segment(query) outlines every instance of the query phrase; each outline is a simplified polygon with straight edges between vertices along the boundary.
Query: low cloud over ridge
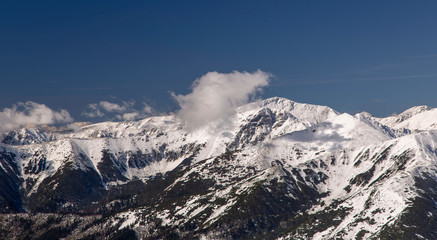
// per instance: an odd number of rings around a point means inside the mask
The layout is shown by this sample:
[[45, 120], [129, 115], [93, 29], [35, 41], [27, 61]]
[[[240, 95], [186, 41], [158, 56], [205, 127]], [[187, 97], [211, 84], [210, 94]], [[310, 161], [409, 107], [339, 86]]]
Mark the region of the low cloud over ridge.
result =
[[0, 133], [11, 130], [27, 126], [33, 126], [46, 124], [67, 123], [72, 122], [73, 120], [68, 111], [63, 109], [59, 111], [55, 111], [45, 105], [30, 101], [25, 102], [19, 102], [15, 104], [10, 108], [4, 108], [0, 113]]
[[100, 118], [114, 120], [121, 120], [130, 121], [148, 117], [152, 115], [156, 114], [156, 112], [151, 106], [144, 102], [142, 104], [143, 107], [140, 109], [135, 109], [135, 101], [130, 101], [128, 102], [124, 101], [119, 104], [106, 101], [99, 101], [101, 102], [90, 104], [88, 105], [86, 111], [83, 112], [82, 115], [89, 118]]
[[177, 114], [185, 123], [188, 128], [192, 129], [204, 126], [210, 122], [217, 120], [225, 121], [235, 113], [235, 108], [248, 102], [259, 91], [264, 87], [268, 85], [271, 74], [259, 70], [252, 73], [235, 71], [227, 74], [215, 72], [210, 72], [199, 78], [194, 81], [192, 87], [192, 92], [186, 95], [177, 95], [173, 93], [173, 96], [181, 107]]

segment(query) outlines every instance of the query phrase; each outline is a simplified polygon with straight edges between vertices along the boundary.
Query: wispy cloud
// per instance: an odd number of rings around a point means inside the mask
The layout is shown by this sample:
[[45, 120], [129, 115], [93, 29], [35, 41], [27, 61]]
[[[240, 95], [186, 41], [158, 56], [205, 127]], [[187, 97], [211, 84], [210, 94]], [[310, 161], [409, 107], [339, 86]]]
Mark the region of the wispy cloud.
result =
[[142, 103], [140, 109], [135, 108], [135, 101], [124, 101], [120, 103], [116, 103], [105, 101], [99, 101], [101, 102], [89, 104], [84, 112], [82, 112], [82, 116], [90, 118], [99, 118], [107, 120], [124, 120], [129, 121], [143, 118], [148, 117], [152, 115], [156, 115], [157, 113], [150, 105], [145, 102]]
[[4, 108], [0, 113], [0, 132], [2, 132], [27, 126], [34, 126], [46, 124], [67, 123], [72, 122], [74, 118], [72, 118], [67, 110], [62, 109], [58, 111], [53, 110], [45, 105], [30, 101], [25, 102], [19, 102], [15, 104], [10, 108]]
[[110, 112], [123, 112], [125, 111], [135, 103], [133, 102], [123, 102], [123, 105], [120, 105], [118, 104], [105, 101], [101, 101], [99, 104], [105, 111]]

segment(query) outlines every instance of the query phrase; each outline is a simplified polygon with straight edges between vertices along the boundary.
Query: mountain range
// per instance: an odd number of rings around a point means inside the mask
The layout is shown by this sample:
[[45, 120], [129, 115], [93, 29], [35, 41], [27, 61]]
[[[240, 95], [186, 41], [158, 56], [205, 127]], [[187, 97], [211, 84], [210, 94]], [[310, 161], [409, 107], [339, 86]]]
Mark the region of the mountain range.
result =
[[399, 114], [384, 118], [375, 117], [365, 112], [353, 115], [338, 112], [326, 106], [299, 103], [283, 98], [276, 97], [250, 103], [236, 108], [232, 117], [215, 121], [194, 129], [186, 129], [186, 124], [175, 115], [157, 116], [137, 121], [94, 123], [74, 130], [63, 129], [25, 128], [4, 133], [0, 140], [0, 239], [347, 239], [437, 239], [437, 110], [424, 106], [413, 107]]

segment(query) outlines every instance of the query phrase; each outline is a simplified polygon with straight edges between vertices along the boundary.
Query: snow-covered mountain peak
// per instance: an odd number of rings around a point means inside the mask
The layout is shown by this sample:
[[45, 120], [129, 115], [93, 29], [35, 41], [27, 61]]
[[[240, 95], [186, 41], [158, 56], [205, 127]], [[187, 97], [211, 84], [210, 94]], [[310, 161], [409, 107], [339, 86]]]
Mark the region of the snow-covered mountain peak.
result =
[[382, 121], [387, 123], [388, 124], [397, 124], [409, 119], [414, 116], [423, 112], [431, 110], [431, 108], [425, 105], [421, 105], [423, 106], [418, 106], [412, 107], [397, 115], [390, 116], [386, 118], [382, 119]]
[[322, 122], [330, 118], [337, 116], [338, 112], [326, 106], [315, 105], [311, 104], [300, 103], [289, 100], [285, 98], [274, 97], [255, 102], [239, 107], [238, 112], [245, 112], [262, 108], [266, 107], [270, 109], [275, 112], [286, 112], [292, 115], [296, 118], [301, 121], [308, 122], [313, 124], [317, 124]]
[[420, 113], [431, 110], [431, 108], [425, 105], [420, 105], [422, 106], [415, 106], [408, 109], [403, 112], [397, 116], [400, 122]]
[[411, 131], [421, 131], [428, 130], [437, 129], [437, 108], [431, 108], [427, 106], [416, 106], [418, 107], [413, 107], [409, 109], [398, 115], [388, 117], [384, 118], [374, 118], [379, 122], [393, 129], [407, 129]]
[[[271, 98], [235, 108], [234, 115], [225, 120], [219, 119], [190, 132], [176, 115], [150, 117], [139, 121], [97, 123], [70, 131], [52, 131], [40, 129], [20, 129], [6, 134], [0, 147], [0, 210], [9, 213], [28, 211], [36, 214], [45, 213], [55, 214], [80, 213], [78, 224], [64, 230], [66, 239], [91, 238], [99, 236], [117, 237], [129, 230], [141, 239], [170, 237], [190, 239], [249, 239], [363, 239], [413, 239], [418, 236], [405, 231], [413, 219], [426, 219], [425, 224], [415, 220], [413, 230], [430, 239], [436, 239], [437, 233], [431, 226], [437, 225], [437, 209], [434, 201], [437, 197], [437, 130], [432, 130], [437, 120], [437, 110], [420, 105], [396, 116], [381, 119], [364, 112], [352, 115], [346, 113], [340, 114], [329, 107], [295, 102], [284, 98]], [[62, 226], [48, 221], [49, 232]], [[46, 233], [43, 226], [35, 225], [32, 229]], [[2, 220], [0, 214], [0, 224], [10, 224], [9, 220]], [[87, 221], [86, 214], [99, 220]], [[0, 239], [5, 231], [0, 228]], [[10, 215], [19, 218], [26, 215]]]
[[371, 144], [384, 142], [393, 138], [392, 134], [384, 129], [381, 125], [376, 124], [366, 119], [361, 119], [346, 113], [344, 113], [321, 123], [304, 129], [299, 131], [293, 131], [280, 137], [272, 143], [281, 146], [299, 145], [301, 149], [305, 149], [310, 152], [316, 153], [322, 151], [331, 151], [345, 149], [354, 149]]
[[56, 136], [52, 133], [47, 131], [45, 131], [39, 128], [21, 128], [23, 129], [13, 130], [2, 134], [1, 139], [1, 143], [7, 144], [10, 145], [16, 145], [35, 144], [53, 140]]

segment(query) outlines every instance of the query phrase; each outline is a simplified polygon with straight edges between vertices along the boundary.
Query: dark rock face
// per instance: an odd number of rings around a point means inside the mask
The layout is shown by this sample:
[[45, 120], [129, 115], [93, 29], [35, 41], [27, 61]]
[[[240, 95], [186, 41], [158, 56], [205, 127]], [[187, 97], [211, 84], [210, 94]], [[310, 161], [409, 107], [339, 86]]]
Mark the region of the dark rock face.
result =
[[[275, 114], [268, 108], [263, 108], [255, 115], [248, 119], [248, 123], [240, 127], [240, 131], [236, 135], [234, 141], [227, 147], [230, 149], [237, 149], [243, 147], [248, 144], [256, 145], [258, 143], [264, 140], [265, 137], [269, 134], [272, 129], [272, 127], [276, 120]], [[281, 114], [281, 121], [285, 117]]]
[[93, 202], [100, 200], [104, 194], [105, 190], [99, 175], [92, 169], [85, 171], [78, 169], [74, 169], [71, 164], [67, 164], [62, 169], [52, 176], [44, 179], [37, 189], [36, 193], [30, 195], [27, 206], [30, 212], [77, 213], [87, 210], [93, 206]]
[[120, 180], [122, 181], [126, 181], [128, 179], [121, 174], [125, 171], [126, 171], [126, 166], [124, 166], [121, 162], [117, 161], [115, 155], [106, 150], [102, 150], [102, 158], [100, 162], [98, 163], [97, 167], [102, 176], [104, 182], [108, 182]]
[[22, 181], [19, 177], [19, 172], [15, 162], [16, 155], [14, 153], [8, 152], [4, 149], [1, 149], [0, 156], [0, 209], [0, 213], [19, 212], [23, 211], [21, 198], [20, 193], [20, 185]]

